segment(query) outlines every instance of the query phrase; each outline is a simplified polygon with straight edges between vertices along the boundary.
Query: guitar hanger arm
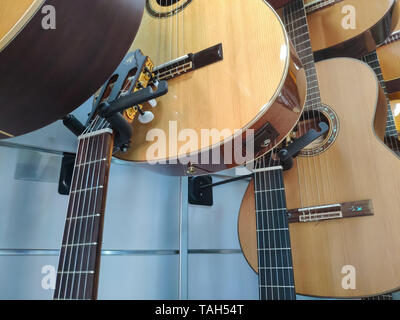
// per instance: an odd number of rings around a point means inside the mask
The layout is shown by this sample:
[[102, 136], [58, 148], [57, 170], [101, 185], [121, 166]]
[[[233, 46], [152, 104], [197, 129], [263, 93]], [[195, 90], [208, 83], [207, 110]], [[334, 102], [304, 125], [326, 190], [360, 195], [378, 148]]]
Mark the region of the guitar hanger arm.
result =
[[111, 117], [115, 114], [123, 111], [128, 108], [141, 104], [164, 95], [168, 93], [168, 85], [166, 81], [160, 81], [155, 92], [150, 86], [115, 100], [109, 103], [105, 102], [101, 103], [98, 108], [100, 116], [107, 119]]

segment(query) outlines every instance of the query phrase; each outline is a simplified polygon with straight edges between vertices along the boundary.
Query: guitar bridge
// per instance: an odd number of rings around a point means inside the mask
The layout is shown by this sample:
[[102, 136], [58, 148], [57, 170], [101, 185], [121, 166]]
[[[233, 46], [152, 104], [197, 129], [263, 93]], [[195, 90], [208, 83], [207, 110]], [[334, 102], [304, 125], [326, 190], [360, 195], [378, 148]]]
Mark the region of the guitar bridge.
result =
[[372, 200], [362, 200], [364, 201], [353, 202], [349, 202], [338, 204], [327, 205], [303, 208], [288, 210], [288, 218], [290, 223], [304, 222], [315, 222], [325, 220], [329, 220], [343, 218], [347, 218], [363, 216], [369, 216], [374, 215]]
[[170, 80], [179, 76], [203, 67], [210, 65], [219, 61], [223, 60], [223, 53], [222, 44], [218, 44], [218, 45], [211, 47], [194, 54], [190, 53], [186, 55], [156, 67], [153, 70], [154, 77], [158, 80]]

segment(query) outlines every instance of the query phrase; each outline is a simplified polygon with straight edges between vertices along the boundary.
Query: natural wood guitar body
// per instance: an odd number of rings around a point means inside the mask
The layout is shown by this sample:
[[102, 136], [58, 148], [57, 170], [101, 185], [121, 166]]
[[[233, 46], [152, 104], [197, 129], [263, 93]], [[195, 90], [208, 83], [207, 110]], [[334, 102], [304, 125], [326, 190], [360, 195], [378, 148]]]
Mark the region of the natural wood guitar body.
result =
[[[382, 142], [386, 116], [386, 104], [377, 84], [376, 76], [366, 64], [349, 58], [337, 58], [316, 63], [319, 78], [322, 101], [337, 113], [340, 124], [339, 134], [333, 145], [322, 154], [310, 158], [298, 157], [293, 168], [284, 175], [288, 209], [371, 199], [374, 211], [374, 216], [305, 223], [295, 223], [290, 225], [290, 229], [296, 289], [297, 293], [306, 295], [332, 297], [357, 297], [384, 293], [400, 287], [400, 203], [397, 198], [400, 191], [400, 160]], [[254, 190], [252, 182], [246, 191], [240, 211], [238, 228], [240, 241], [244, 253], [250, 265], [255, 271], [257, 267], [257, 251], [254, 198]], [[342, 288], [342, 268], [349, 264], [356, 268], [356, 290]]]
[[[305, 78], [303, 69], [297, 70], [292, 62], [296, 55], [292, 52], [289, 56], [289, 43], [281, 21], [269, 5], [264, 0], [226, 0], [209, 2], [180, 0], [172, 6], [160, 7], [155, 0], [148, 0], [142, 23], [131, 50], [141, 49], [143, 53], [151, 58], [155, 66], [163, 64], [189, 53], [195, 53], [222, 43], [223, 53], [223, 60], [167, 81], [170, 93], [159, 99], [153, 122], [149, 124], [141, 124], [136, 118], [132, 124], [134, 131], [133, 142], [128, 152], [115, 155], [119, 158], [144, 164], [148, 160], [171, 160], [189, 153], [200, 154], [207, 148], [222, 148], [224, 142], [222, 136], [215, 142], [209, 141], [203, 146], [196, 145], [187, 152], [180, 152], [180, 148], [189, 142], [187, 138], [177, 142], [177, 149], [171, 151], [169, 138], [176, 139], [169, 133], [170, 121], [176, 121], [178, 134], [183, 129], [194, 130], [195, 134], [200, 138], [202, 129], [230, 130], [252, 128], [257, 130], [268, 121], [280, 132], [277, 141], [282, 140], [293, 127], [299, 118], [303, 106], [305, 91]], [[146, 140], [146, 136], [151, 129], [161, 129], [167, 134], [167, 158], [157, 154], [149, 158], [146, 154], [149, 147], [155, 142]], [[195, 175], [223, 169], [229, 167], [221, 162], [220, 166], [211, 166], [196, 165]], [[149, 13], [149, 5], [160, 15], [175, 9], [179, 12], [162, 19]], [[186, 167], [169, 165], [168, 170], [173, 167], [177, 170], [166, 172], [179, 175], [186, 174]], [[183, 10], [178, 8], [183, 5]]]

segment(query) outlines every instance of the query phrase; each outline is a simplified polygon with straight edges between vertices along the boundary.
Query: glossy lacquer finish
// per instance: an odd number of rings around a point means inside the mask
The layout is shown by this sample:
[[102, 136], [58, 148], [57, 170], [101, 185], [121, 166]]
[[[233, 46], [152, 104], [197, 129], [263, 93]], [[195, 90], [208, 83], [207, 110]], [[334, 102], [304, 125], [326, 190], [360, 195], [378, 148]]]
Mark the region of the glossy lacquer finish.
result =
[[[75, 0], [38, 0], [34, 1], [22, 0], [15, 1], [2, 0], [0, 6], [0, 139], [20, 135], [42, 127], [61, 118], [79, 106], [93, 94], [107, 79], [123, 58], [132, 42], [138, 29], [143, 14], [144, 0], [93, 0], [89, 1]], [[54, 6], [56, 14], [56, 29], [45, 30], [42, 26], [42, 20], [50, 12], [46, 9], [42, 14], [42, 8], [49, 5]]]
[[[343, 0], [331, 6], [324, 7], [323, 9], [308, 14], [307, 18], [309, 25], [312, 48], [315, 53], [316, 61], [328, 58], [337, 57], [351, 57], [358, 58], [376, 49], [378, 45], [382, 44], [391, 33], [397, 21], [394, 9], [395, 4], [395, 0]], [[350, 21], [345, 19], [352, 16], [354, 21], [354, 25], [344, 28], [342, 23], [344, 20], [346, 26]], [[305, 5], [313, 0], [304, 0]]]
[[[221, 158], [215, 165], [208, 165], [201, 161], [201, 155], [210, 152], [206, 150], [224, 149], [224, 136], [214, 141], [208, 141], [203, 145], [197, 144], [191, 145], [185, 152], [180, 148], [189, 142], [188, 136], [179, 141], [170, 132], [170, 121], [173, 121], [178, 133], [185, 129], [191, 129], [200, 140], [202, 129], [229, 130], [233, 134], [226, 136], [227, 140], [232, 140], [234, 130], [252, 128], [258, 131], [268, 120], [280, 135], [265, 149], [270, 149], [277, 142], [281, 141], [296, 123], [302, 110], [305, 93], [305, 81], [304, 72], [296, 57], [290, 46], [282, 23], [270, 6], [264, 0], [229, 0], [208, 2], [204, 1], [180, 1], [169, 7], [158, 6], [156, 0], [149, 0], [138, 34], [131, 49], [141, 49], [144, 54], [150, 56], [156, 66], [165, 63], [189, 53], [195, 53], [220, 43], [223, 49], [223, 60], [168, 81], [169, 94], [159, 99], [157, 108], [152, 110], [156, 116], [153, 122], [145, 125], [136, 120], [133, 123], [134, 135], [132, 145], [128, 152], [116, 156], [145, 166], [147, 160], [164, 160], [171, 165], [151, 166], [156, 170], [163, 170], [166, 174], [187, 174], [186, 165], [172, 163], [178, 156], [185, 160], [190, 153], [192, 162], [197, 162], [191, 174], [200, 174], [219, 170], [237, 165], [235, 161], [229, 164], [224, 163], [227, 154], [221, 153]], [[149, 148], [156, 141], [146, 141], [147, 133], [153, 129], [160, 129], [167, 134], [167, 155], [146, 154]], [[172, 143], [176, 143], [177, 148], [170, 149]], [[234, 150], [230, 149], [227, 153], [231, 154]], [[153, 14], [148, 13], [151, 7]]]

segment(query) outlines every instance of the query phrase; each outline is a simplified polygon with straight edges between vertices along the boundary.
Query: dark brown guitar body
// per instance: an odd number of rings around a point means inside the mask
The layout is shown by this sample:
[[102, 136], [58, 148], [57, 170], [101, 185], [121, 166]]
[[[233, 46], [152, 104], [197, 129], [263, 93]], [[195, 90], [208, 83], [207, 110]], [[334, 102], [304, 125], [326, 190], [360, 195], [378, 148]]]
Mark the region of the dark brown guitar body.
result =
[[[136, 34], [143, 14], [144, 0], [16, 0], [2, 0], [0, 6], [0, 18], [4, 18], [0, 26], [0, 139], [20, 135], [40, 128], [59, 119], [81, 105], [104, 83], [126, 54]], [[8, 41], [4, 41], [4, 30], [7, 26], [4, 20], [23, 9], [21, 17], [27, 20], [25, 24], [17, 27], [11, 23], [10, 33], [14, 33]], [[42, 21], [48, 12], [42, 13], [42, 7], [52, 4], [56, 11], [56, 29], [43, 30]], [[24, 3], [29, 9], [21, 8]]]

